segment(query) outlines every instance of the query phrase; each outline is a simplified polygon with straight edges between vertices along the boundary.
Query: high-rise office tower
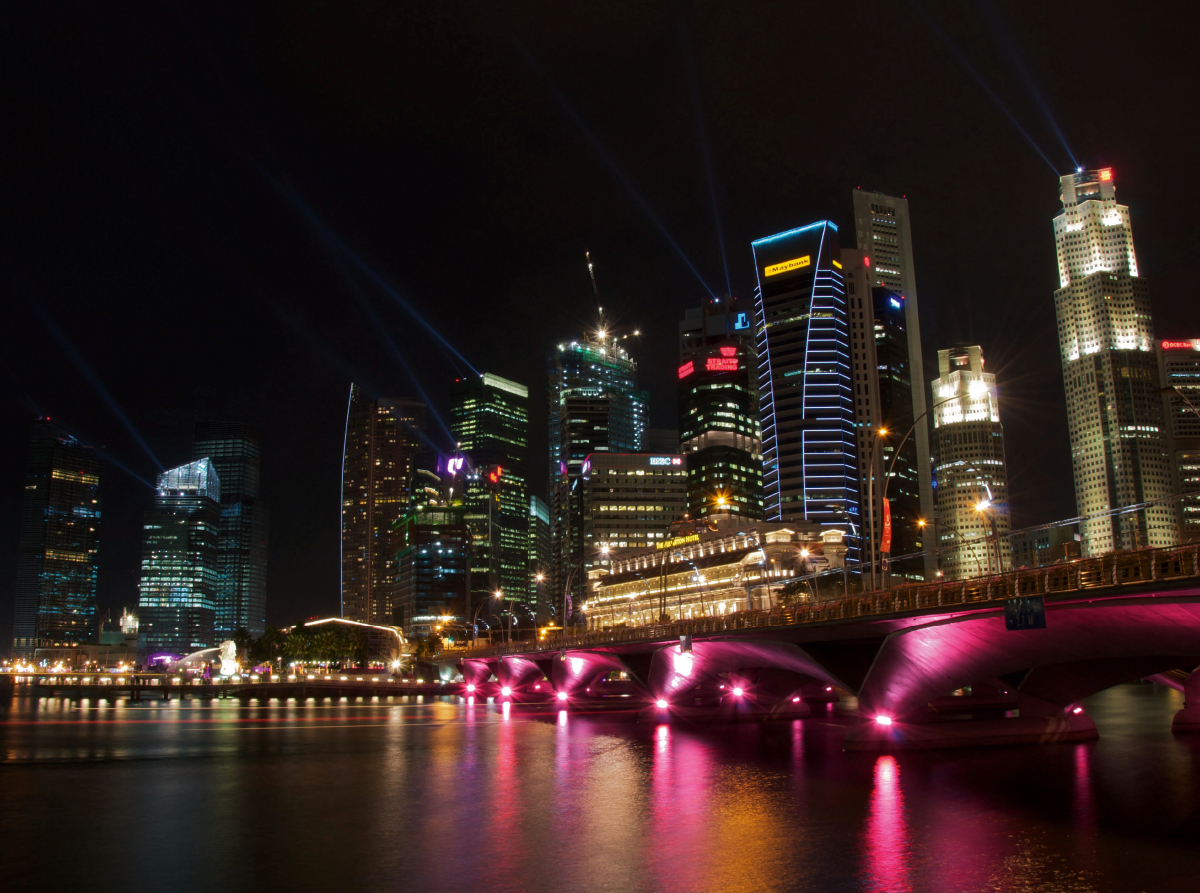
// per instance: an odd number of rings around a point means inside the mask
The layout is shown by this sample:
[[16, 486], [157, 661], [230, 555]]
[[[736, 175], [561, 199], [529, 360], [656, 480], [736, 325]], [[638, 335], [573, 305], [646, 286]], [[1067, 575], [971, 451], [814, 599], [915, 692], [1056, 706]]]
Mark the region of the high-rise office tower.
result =
[[452, 388], [451, 430], [469, 466], [464, 497], [466, 519], [472, 531], [472, 601], [475, 605], [499, 589], [510, 599], [528, 600], [528, 387], [487, 372], [476, 378], [457, 379]]
[[859, 516], [856, 434], [847, 310], [836, 224], [822, 220], [813, 224], [752, 242], [758, 280], [755, 309], [763, 465], [764, 516], [767, 521], [802, 519], [843, 528]]
[[937, 553], [945, 579], [954, 580], [1011, 570], [1012, 559], [1008, 491], [1003, 434], [1000, 419], [995, 375], [984, 371], [984, 358], [979, 345], [938, 351], [939, 378], [933, 381], [936, 495]]
[[260, 494], [261, 442], [257, 432], [246, 424], [199, 421], [195, 426], [191, 460], [209, 458], [220, 480], [221, 511], [215, 629], [218, 640], [230, 638], [240, 628], [256, 638], [264, 634], [266, 622], [267, 543], [269, 520], [268, 508]]
[[1200, 339], [1185, 340], [1166, 340], [1158, 342], [1159, 379], [1164, 388], [1163, 399], [1172, 493], [1179, 494], [1180, 542], [1193, 542], [1200, 539]]
[[[687, 458], [687, 512], [692, 519], [732, 516], [761, 520], [763, 511], [761, 435], [757, 389], [757, 357], [748, 312], [733, 309], [734, 301], [718, 302], [688, 312], [680, 326], [680, 364], [678, 368], [678, 404], [681, 451]], [[740, 320], [745, 326], [739, 329], [735, 327]]]
[[204, 458], [159, 474], [154, 509], [145, 515], [143, 526], [143, 550], [139, 596], [139, 638], [144, 637], [146, 652], [183, 655], [216, 645], [215, 627], [216, 601], [219, 590], [220, 480], [210, 460]]
[[[1178, 506], [1169, 500], [1171, 485], [1153, 334], [1148, 283], [1138, 275], [1128, 207], [1116, 203], [1112, 170], [1102, 169], [1067, 174], [1060, 179], [1062, 211], [1053, 219], [1061, 287], [1054, 293], [1065, 385], [1077, 505], [1085, 556], [1148, 546], [1168, 546], [1177, 542]], [[1152, 505], [1141, 511], [1118, 512], [1125, 507], [1148, 503]]]
[[92, 643], [96, 626], [96, 592], [101, 512], [100, 461], [94, 449], [84, 446], [47, 418], [40, 418], [32, 425], [27, 458], [20, 533], [14, 633], [14, 658], [33, 659], [38, 647], [69, 647]]
[[396, 624], [402, 626], [407, 637], [423, 638], [440, 627], [443, 633], [451, 629], [464, 630], [472, 618], [466, 615], [465, 607], [468, 603], [472, 544], [472, 532], [465, 517], [466, 509], [461, 505], [426, 505], [404, 515], [397, 523], [395, 540], [398, 548], [397, 557]]
[[592, 568], [609, 566], [612, 559], [604, 552], [647, 547], [668, 539], [671, 523], [683, 520], [686, 510], [688, 480], [684, 457], [679, 454], [629, 454], [600, 452], [593, 454], [585, 461], [582, 481], [585, 558], [583, 573]]
[[[886, 314], [894, 323], [890, 331], [900, 339], [890, 342], [887, 361], [877, 360], [872, 371], [881, 376], [879, 398], [891, 402], [886, 411], [880, 402], [881, 417], [875, 421], [891, 428], [897, 424], [888, 414], [904, 420], [895, 437], [880, 440], [881, 474], [889, 467], [900, 439], [914, 420], [920, 420], [911, 434], [912, 451], [903, 451], [896, 463], [896, 474], [915, 479], [919, 520], [930, 521], [934, 516], [934, 500], [931, 483], [930, 419], [925, 415], [927, 409], [918, 299], [908, 203], [905, 198], [857, 189], [853, 194], [858, 250], [853, 264], [862, 268], [868, 287], [889, 289], [901, 302], [902, 319]], [[899, 528], [893, 516], [893, 555], [922, 551], [928, 545], [922, 528], [915, 526], [916, 519], [904, 518], [905, 528]], [[891, 370], [890, 362], [903, 356], [910, 384], [906, 392], [900, 379], [906, 377]], [[921, 573], [922, 562], [909, 561], [893, 570], [914, 577]], [[931, 579], [936, 569], [936, 556], [931, 549], [924, 559], [924, 576]], [[879, 338], [879, 333], [851, 326], [852, 339], [865, 334]], [[856, 341], [852, 352], [863, 355], [865, 347]], [[865, 307], [854, 306], [850, 315], [867, 312]], [[899, 481], [894, 479], [889, 487], [888, 499]], [[865, 302], [866, 295], [855, 295], [855, 302]], [[887, 385], [892, 397], [884, 396], [882, 386]], [[904, 490], [913, 488], [906, 480]]]
[[641, 452], [648, 421], [646, 392], [636, 388], [636, 364], [615, 336], [603, 330], [578, 340], [558, 345], [549, 358], [548, 418], [550, 453], [550, 502], [552, 518], [551, 604], [561, 607], [564, 589], [570, 584], [572, 605], [586, 587], [586, 576], [580, 568], [585, 559], [582, 516], [582, 488], [580, 480], [585, 459], [594, 452]]
[[426, 406], [419, 402], [370, 397], [358, 385], [351, 385], [345, 440], [342, 487], [342, 617], [368, 623], [393, 624], [398, 571], [396, 555], [398, 551], [397, 524], [410, 508], [410, 492], [415, 463], [426, 429]]
[[538, 614], [543, 617], [548, 614], [549, 600], [549, 573], [551, 561], [551, 521], [549, 508], [544, 500], [534, 494], [530, 494], [529, 503], [529, 525], [528, 556], [530, 601], [537, 605]]

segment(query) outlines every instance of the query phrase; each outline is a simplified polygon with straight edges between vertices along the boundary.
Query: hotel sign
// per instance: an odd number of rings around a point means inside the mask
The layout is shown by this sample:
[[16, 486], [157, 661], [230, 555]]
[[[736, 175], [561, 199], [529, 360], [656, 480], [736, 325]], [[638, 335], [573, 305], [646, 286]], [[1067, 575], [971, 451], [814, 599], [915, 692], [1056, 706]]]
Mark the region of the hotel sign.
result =
[[764, 276], [768, 277], [798, 269], [804, 268], [809, 266], [811, 262], [811, 256], [804, 256], [768, 266], [764, 270]]
[[672, 539], [656, 543], [656, 549], [660, 550], [696, 542], [700, 540], [699, 534], [690, 534], [692, 535], [679, 536]]

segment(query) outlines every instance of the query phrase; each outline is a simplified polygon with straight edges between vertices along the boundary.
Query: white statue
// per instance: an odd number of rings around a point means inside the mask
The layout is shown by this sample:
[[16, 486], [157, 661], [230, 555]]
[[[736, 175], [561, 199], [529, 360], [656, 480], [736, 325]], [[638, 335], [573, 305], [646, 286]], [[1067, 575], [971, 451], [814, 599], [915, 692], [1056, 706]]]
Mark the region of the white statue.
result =
[[239, 666], [237, 660], [237, 643], [231, 640], [225, 640], [219, 647], [219, 654], [221, 662], [220, 674], [224, 676], [231, 676], [238, 674]]

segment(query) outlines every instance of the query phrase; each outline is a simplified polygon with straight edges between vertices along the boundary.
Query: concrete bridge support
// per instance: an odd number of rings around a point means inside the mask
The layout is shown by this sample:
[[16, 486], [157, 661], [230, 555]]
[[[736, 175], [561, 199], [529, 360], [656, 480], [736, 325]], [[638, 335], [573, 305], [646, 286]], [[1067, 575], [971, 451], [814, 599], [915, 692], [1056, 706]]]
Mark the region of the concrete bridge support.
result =
[[1183, 683], [1184, 707], [1175, 714], [1172, 725], [1172, 730], [1176, 733], [1200, 733], [1200, 668], [1196, 668]]

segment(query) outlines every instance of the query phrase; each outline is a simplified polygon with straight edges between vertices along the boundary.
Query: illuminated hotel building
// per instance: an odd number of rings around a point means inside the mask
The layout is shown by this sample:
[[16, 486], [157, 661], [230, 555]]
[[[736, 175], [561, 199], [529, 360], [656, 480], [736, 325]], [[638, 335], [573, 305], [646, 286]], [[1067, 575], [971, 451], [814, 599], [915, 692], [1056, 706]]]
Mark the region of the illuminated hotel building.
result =
[[1157, 343], [1160, 381], [1164, 388], [1174, 388], [1174, 392], [1164, 392], [1163, 397], [1172, 492], [1184, 496], [1180, 504], [1180, 542], [1193, 542], [1200, 539], [1200, 339], [1186, 340], [1165, 340]]
[[680, 450], [686, 457], [688, 488], [687, 511], [690, 518], [697, 519], [719, 515], [758, 519], [762, 517], [762, 473], [761, 438], [757, 392], [757, 359], [752, 328], [753, 308], [734, 300], [713, 300], [705, 307], [688, 310], [680, 326], [680, 364], [678, 368], [678, 392]]
[[[884, 425], [897, 436], [879, 441], [875, 493], [881, 499], [879, 483], [892, 460], [900, 439], [916, 419], [920, 419], [896, 463], [894, 477], [888, 487], [888, 499], [893, 500], [893, 556], [923, 551], [929, 545], [916, 520], [932, 521], [935, 513], [931, 479], [930, 418], [921, 418], [927, 409], [918, 299], [908, 203], [905, 198], [856, 189], [852, 195], [857, 237], [857, 252], [842, 251], [850, 311], [852, 352], [855, 365], [856, 415], [860, 432], [859, 469], [863, 485], [861, 499], [866, 506], [866, 468], [869, 462], [870, 438], [861, 434]], [[923, 560], [908, 561], [892, 570], [910, 576], [931, 578], [936, 570], [936, 556], [931, 549]], [[902, 306], [896, 309], [888, 298], [872, 321], [871, 302], [879, 309], [880, 302], [873, 297], [876, 289], [887, 289]], [[880, 341], [886, 346], [881, 356], [873, 356]]]
[[529, 508], [528, 499], [528, 387], [489, 372], [475, 378], [458, 379], [451, 388], [451, 431], [466, 462], [464, 502], [467, 522], [472, 532], [472, 605], [500, 589], [509, 597], [526, 602], [529, 588], [528, 565]]
[[230, 638], [240, 627], [257, 639], [265, 632], [266, 614], [267, 543], [269, 519], [268, 509], [260, 494], [261, 443], [258, 433], [245, 424], [200, 421], [195, 425], [191, 459], [209, 458], [221, 483], [221, 512], [216, 605], [216, 636], [220, 639]]
[[859, 518], [859, 481], [848, 319], [836, 225], [823, 221], [752, 242], [758, 280], [754, 320], [758, 360], [763, 466], [764, 518], [769, 521], [807, 520], [844, 529], [849, 521]]
[[83, 445], [45, 417], [32, 425], [26, 468], [20, 532], [14, 632], [14, 658], [33, 660], [37, 648], [77, 646], [92, 643], [95, 634], [96, 592], [101, 512], [100, 460], [93, 449]]
[[938, 351], [939, 378], [932, 382], [934, 428], [937, 553], [945, 579], [956, 580], [1011, 570], [1012, 560], [1008, 492], [1003, 434], [1000, 421], [995, 375], [985, 372], [981, 346]]
[[[1147, 546], [1170, 546], [1178, 540], [1178, 505], [1168, 499], [1172, 491], [1152, 325], [1148, 283], [1138, 275], [1128, 207], [1116, 203], [1112, 170], [1104, 169], [1072, 173], [1060, 178], [1062, 209], [1053, 221], [1061, 286], [1054, 294], [1067, 405], [1077, 507], [1085, 556]], [[1141, 511], [1120, 512], [1124, 507], [1153, 503]]]
[[218, 644], [215, 629], [219, 563], [221, 483], [210, 459], [204, 458], [159, 474], [154, 509], [145, 515], [143, 526], [143, 548], [139, 594], [139, 639], [144, 638], [146, 654], [166, 653], [183, 655]]
[[570, 580], [572, 605], [586, 587], [585, 574], [580, 568], [585, 559], [583, 522], [583, 466], [589, 455], [599, 452], [635, 453], [643, 449], [648, 417], [646, 392], [636, 388], [637, 366], [616, 337], [602, 331], [558, 346], [550, 355], [548, 365], [548, 388], [549, 480], [552, 533], [552, 556], [549, 581], [554, 605], [561, 609], [564, 590]]
[[650, 546], [669, 537], [671, 523], [684, 520], [687, 507], [688, 476], [684, 457], [679, 454], [629, 454], [599, 452], [586, 457], [582, 479], [585, 569], [607, 566], [612, 558], [601, 550], [619, 551]]
[[369, 397], [359, 386], [352, 383], [347, 417], [342, 480], [342, 618], [367, 623], [393, 624], [398, 573], [397, 554], [399, 546], [396, 529], [401, 518], [409, 512], [416, 459], [426, 427], [426, 406], [418, 402]]

